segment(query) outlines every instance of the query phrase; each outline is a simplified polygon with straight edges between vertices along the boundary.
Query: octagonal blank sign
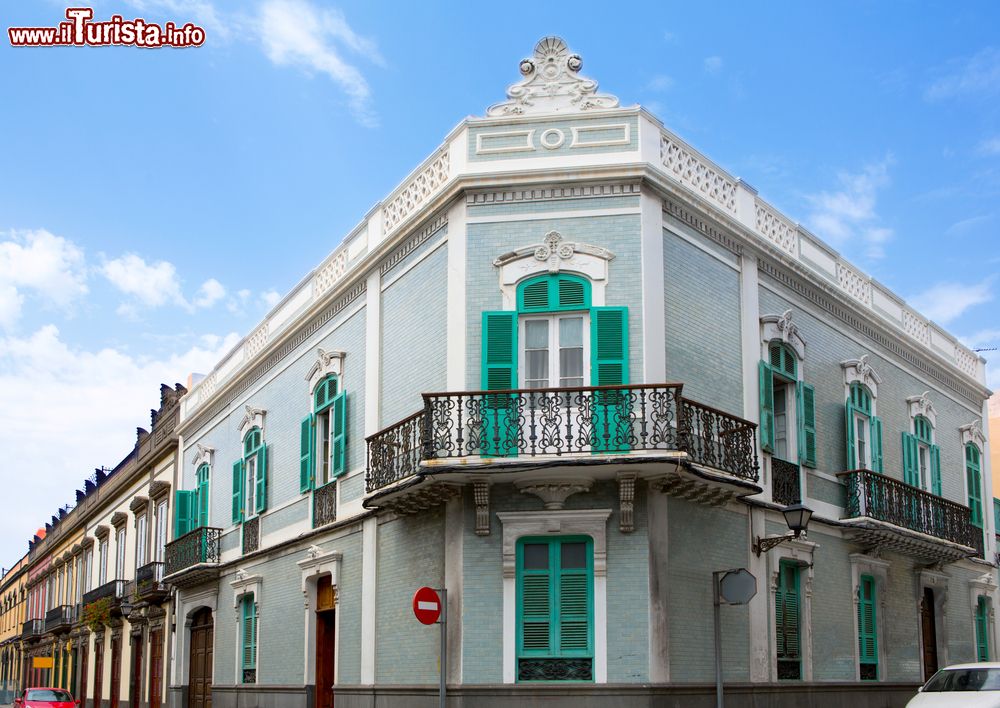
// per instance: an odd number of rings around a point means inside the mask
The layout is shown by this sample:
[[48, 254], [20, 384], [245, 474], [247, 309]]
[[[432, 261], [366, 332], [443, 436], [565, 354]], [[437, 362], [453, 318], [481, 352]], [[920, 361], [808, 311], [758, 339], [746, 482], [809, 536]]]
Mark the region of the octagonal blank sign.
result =
[[745, 567], [725, 573], [719, 581], [719, 590], [721, 598], [728, 604], [746, 604], [754, 597], [757, 591], [757, 580]]

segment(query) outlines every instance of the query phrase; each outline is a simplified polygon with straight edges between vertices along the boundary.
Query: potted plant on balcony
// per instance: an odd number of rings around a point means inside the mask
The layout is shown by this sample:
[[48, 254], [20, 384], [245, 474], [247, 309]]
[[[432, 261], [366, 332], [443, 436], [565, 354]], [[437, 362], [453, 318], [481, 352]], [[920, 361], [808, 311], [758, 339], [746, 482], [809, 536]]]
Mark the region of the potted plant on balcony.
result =
[[106, 625], [110, 625], [111, 619], [111, 604], [112, 598], [102, 598], [84, 606], [81, 615], [82, 622], [95, 632], [99, 630]]

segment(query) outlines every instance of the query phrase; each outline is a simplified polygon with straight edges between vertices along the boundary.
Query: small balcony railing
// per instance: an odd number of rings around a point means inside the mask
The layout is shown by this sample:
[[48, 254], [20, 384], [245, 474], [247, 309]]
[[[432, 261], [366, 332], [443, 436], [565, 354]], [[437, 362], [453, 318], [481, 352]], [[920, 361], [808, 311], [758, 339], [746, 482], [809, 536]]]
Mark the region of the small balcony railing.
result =
[[242, 551], [244, 555], [252, 553], [256, 551], [260, 548], [261, 520], [261, 516], [255, 516], [244, 521], [242, 525]]
[[166, 585], [162, 582], [165, 572], [165, 562], [154, 561], [139, 567], [136, 571], [136, 577], [130, 588], [130, 595], [134, 600], [145, 601], [154, 601], [164, 595], [167, 591]]
[[61, 605], [50, 610], [46, 613], [45, 622], [45, 632], [51, 632], [68, 631], [72, 626], [75, 620], [75, 613], [76, 607], [73, 605]]
[[316, 528], [334, 522], [336, 518], [337, 486], [336, 482], [330, 482], [316, 489], [313, 494], [313, 527]]
[[200, 527], [167, 544], [165, 548], [165, 577], [199, 564], [219, 564], [222, 529], [209, 527]]
[[845, 519], [865, 517], [966, 547], [975, 547], [974, 528], [970, 520], [970, 508], [887, 476], [867, 470], [856, 470], [839, 474], [846, 487]]
[[801, 502], [801, 492], [800, 469], [799, 465], [778, 458], [772, 457], [771, 463], [772, 479], [772, 498], [775, 503], [787, 506]]
[[759, 478], [755, 441], [756, 424], [681, 397], [682, 384], [653, 384], [649, 385], [506, 390], [424, 394], [424, 409], [369, 437], [366, 488], [369, 493], [418, 473], [421, 461], [477, 457], [509, 460], [609, 454], [626, 455], [637, 452], [678, 451], [687, 453], [691, 461], [755, 483]]
[[88, 605], [99, 600], [110, 598], [114, 601], [119, 602], [125, 596], [127, 583], [123, 580], [111, 580], [92, 590], [84, 593], [82, 600], [82, 605]]
[[22, 626], [21, 635], [22, 639], [36, 639], [42, 635], [44, 628], [44, 620], [40, 619], [31, 619], [24, 622]]

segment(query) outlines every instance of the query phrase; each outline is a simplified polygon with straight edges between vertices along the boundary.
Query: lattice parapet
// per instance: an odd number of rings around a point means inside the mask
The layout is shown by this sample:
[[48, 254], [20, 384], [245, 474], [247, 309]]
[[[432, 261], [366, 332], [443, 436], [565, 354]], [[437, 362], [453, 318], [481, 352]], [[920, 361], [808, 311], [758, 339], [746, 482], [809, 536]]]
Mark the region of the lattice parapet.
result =
[[666, 134], [661, 134], [660, 153], [662, 164], [673, 177], [731, 213], [736, 212], [736, 185], [734, 181], [715, 169], [692, 152], [675, 141]]
[[975, 377], [978, 371], [978, 362], [975, 354], [960, 344], [956, 343], [954, 356], [956, 366], [962, 371], [970, 376]]
[[792, 223], [764, 203], [757, 200], [755, 204], [755, 222], [757, 232], [776, 247], [788, 254], [793, 256], [797, 256], [797, 229]]
[[245, 359], [249, 360], [256, 356], [267, 344], [269, 336], [269, 322], [265, 321], [262, 325], [255, 330], [246, 340], [245, 347]]
[[215, 371], [204, 378], [200, 383], [197, 390], [198, 394], [198, 401], [199, 405], [211, 397], [216, 391], [218, 383], [218, 376]]
[[348, 253], [345, 247], [324, 265], [314, 277], [313, 282], [313, 298], [318, 299], [332, 288], [344, 275], [347, 271], [348, 265]]
[[923, 344], [929, 346], [930, 344], [930, 334], [929, 323], [911, 310], [904, 308], [902, 314], [903, 329], [907, 334]]
[[858, 301], [870, 306], [872, 303], [872, 288], [870, 280], [854, 269], [839, 261], [836, 266], [838, 281], [842, 289]]
[[404, 186], [383, 208], [383, 228], [386, 233], [391, 231], [417, 208], [424, 203], [447, 181], [450, 171], [450, 161], [449, 154], [445, 151], [436, 157], [431, 163]]

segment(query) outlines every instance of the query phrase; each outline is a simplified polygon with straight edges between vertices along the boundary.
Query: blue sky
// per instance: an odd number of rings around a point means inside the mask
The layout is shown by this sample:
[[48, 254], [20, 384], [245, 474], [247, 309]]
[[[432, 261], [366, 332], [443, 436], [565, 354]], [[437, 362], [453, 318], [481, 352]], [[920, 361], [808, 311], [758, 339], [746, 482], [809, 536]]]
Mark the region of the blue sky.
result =
[[[161, 382], [183, 382], [189, 371], [205, 371], [312, 267], [466, 115], [481, 115], [517, 77], [517, 63], [545, 34], [560, 34], [584, 59], [584, 72], [625, 105], [643, 103], [673, 130], [935, 320], [976, 347], [1000, 346], [1000, 238], [1000, 6], [993, 2], [638, 3], [619, 13], [605, 3], [540, 4], [518, 9], [503, 4], [340, 2], [317, 0], [131, 0], [94, 3], [95, 20], [116, 15], [203, 25], [208, 39], [200, 49], [13, 48], [0, 37], [0, 446], [5, 452], [5, 495], [0, 522], [0, 565], [11, 565], [26, 549], [25, 542], [97, 465], [113, 466], [132, 447], [136, 425], [146, 425]], [[64, 19], [65, 3], [4, 2], [0, 25], [51, 26]], [[990, 385], [1000, 388], [1000, 357], [995, 356]]]

